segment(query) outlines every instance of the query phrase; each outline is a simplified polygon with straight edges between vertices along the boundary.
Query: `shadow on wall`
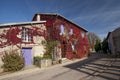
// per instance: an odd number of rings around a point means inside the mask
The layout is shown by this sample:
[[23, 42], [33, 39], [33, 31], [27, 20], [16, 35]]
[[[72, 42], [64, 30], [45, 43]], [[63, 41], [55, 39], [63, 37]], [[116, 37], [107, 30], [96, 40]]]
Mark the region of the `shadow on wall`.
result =
[[89, 80], [93, 80], [93, 78], [100, 78], [110, 80], [119, 80], [120, 76], [119, 78], [120, 74], [120, 66], [114, 64], [120, 64], [120, 60], [118, 59], [109, 58], [107, 55], [103, 54], [92, 54], [92, 56], [88, 57], [88, 59], [78, 62], [64, 66], [64, 67], [69, 68], [73, 70], [77, 70], [75, 71], [86, 74], [87, 76], [82, 77], [80, 80], [85, 80], [89, 78]]

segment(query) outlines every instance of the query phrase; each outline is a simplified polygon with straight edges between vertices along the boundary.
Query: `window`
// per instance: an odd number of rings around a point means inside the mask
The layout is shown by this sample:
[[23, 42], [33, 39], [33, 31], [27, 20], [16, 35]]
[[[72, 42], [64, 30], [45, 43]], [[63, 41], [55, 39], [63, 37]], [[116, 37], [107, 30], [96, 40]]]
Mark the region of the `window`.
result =
[[60, 35], [64, 34], [65, 33], [64, 29], [64, 25], [62, 25], [64, 24], [60, 25]]
[[70, 31], [70, 35], [74, 34], [73, 33], [73, 29], [71, 27]]
[[84, 32], [81, 32], [82, 38], [86, 37], [85, 36]]
[[32, 29], [26, 28], [22, 28], [22, 41], [25, 42], [32, 42]]
[[75, 49], [75, 46], [73, 42], [71, 45], [72, 47], [72, 51], [76, 50]]

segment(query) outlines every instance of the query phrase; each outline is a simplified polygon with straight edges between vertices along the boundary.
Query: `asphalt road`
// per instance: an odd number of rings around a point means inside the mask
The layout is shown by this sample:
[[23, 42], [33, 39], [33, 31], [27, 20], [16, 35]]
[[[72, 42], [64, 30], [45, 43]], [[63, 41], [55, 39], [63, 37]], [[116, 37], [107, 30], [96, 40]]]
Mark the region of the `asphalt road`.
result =
[[67, 65], [54, 67], [49, 69], [45, 69], [41, 71], [38, 71], [29, 73], [22, 75], [11, 77], [4, 79], [2, 80], [120, 80], [120, 58], [110, 58], [106, 55], [102, 54], [92, 54], [90, 57], [84, 60], [80, 61], [70, 64]]

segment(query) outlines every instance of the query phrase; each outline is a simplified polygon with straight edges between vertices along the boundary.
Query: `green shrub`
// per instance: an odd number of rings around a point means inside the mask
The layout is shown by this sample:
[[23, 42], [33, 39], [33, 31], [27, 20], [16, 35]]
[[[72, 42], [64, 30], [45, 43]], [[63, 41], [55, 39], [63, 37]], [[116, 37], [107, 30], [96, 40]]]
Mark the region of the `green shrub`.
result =
[[40, 60], [43, 59], [39, 56], [35, 56], [34, 59], [34, 65], [39, 66], [40, 64]]
[[105, 38], [102, 43], [102, 51], [105, 53], [107, 53], [109, 49], [108, 44], [108, 42]]
[[101, 50], [101, 42], [98, 40], [96, 40], [95, 49], [96, 52], [100, 52]]
[[45, 47], [46, 45], [46, 51], [43, 56], [45, 58], [49, 58], [47, 59], [53, 58], [52, 55], [54, 55], [54, 48], [56, 47], [57, 43], [56, 41], [48, 40], [47, 41]]
[[35, 56], [34, 59], [36, 61], [38, 61], [42, 59], [40, 56]]
[[15, 52], [11, 51], [13, 52], [5, 52], [5, 55], [2, 57], [3, 65], [2, 67], [5, 72], [7, 72], [14, 71], [12, 72], [20, 70], [24, 67], [24, 59], [23, 58], [19, 53]]

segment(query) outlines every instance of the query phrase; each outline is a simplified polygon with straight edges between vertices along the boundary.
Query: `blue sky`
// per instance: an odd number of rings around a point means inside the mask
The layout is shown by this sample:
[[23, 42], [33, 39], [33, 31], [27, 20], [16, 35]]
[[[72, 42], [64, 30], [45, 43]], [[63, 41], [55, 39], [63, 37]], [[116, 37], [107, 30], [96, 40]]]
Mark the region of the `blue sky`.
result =
[[56, 13], [60, 14], [70, 20], [84, 28], [90, 32], [94, 32], [96, 34], [102, 39], [106, 36], [108, 32], [113, 30], [119, 27], [120, 27], [120, 0], [0, 0], [0, 23], [5, 23], [18, 22], [31, 21], [35, 13]]

